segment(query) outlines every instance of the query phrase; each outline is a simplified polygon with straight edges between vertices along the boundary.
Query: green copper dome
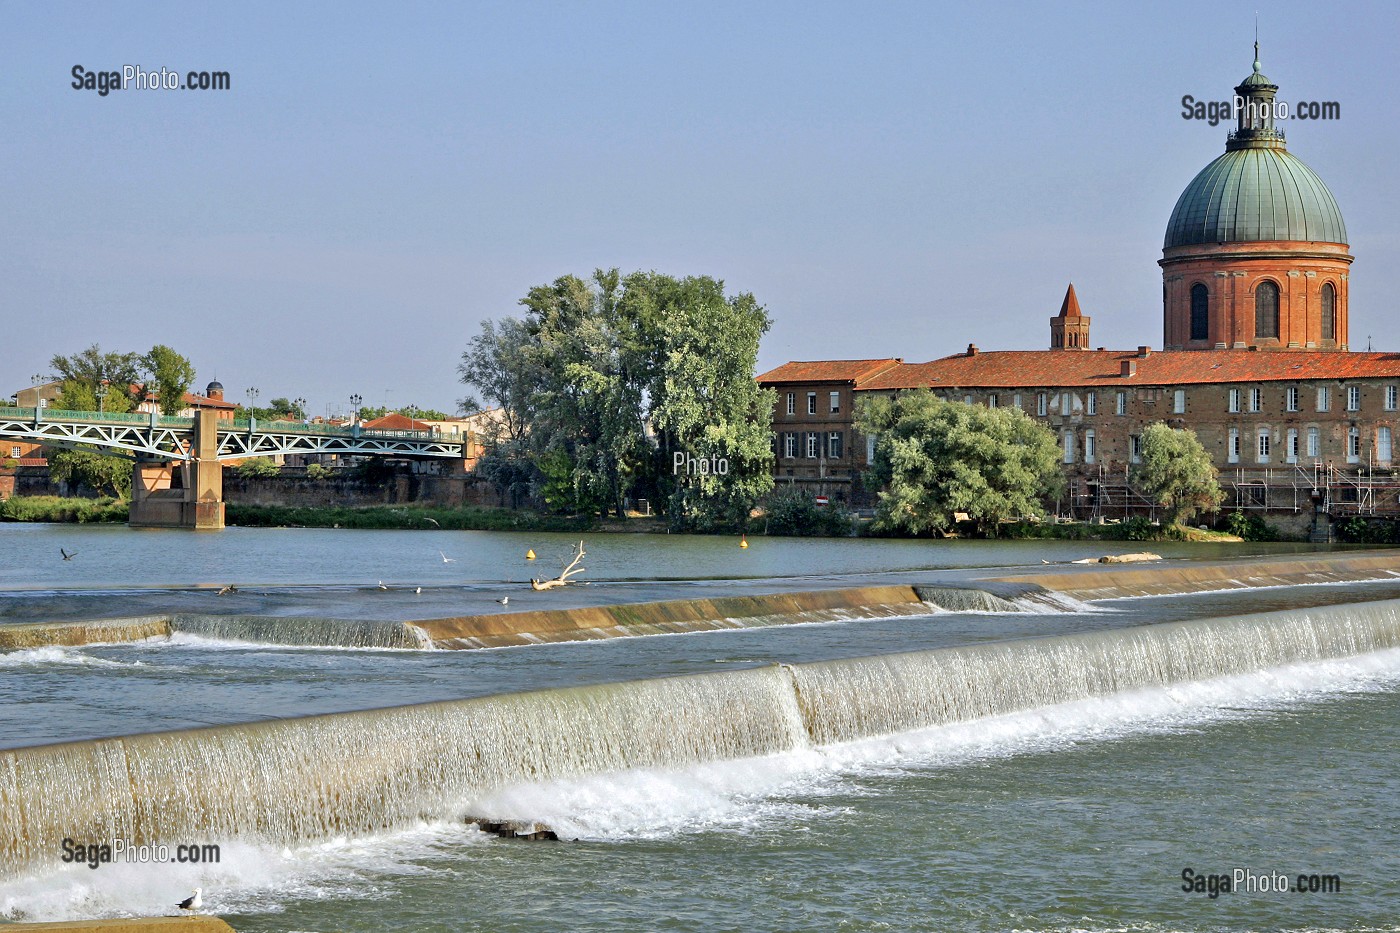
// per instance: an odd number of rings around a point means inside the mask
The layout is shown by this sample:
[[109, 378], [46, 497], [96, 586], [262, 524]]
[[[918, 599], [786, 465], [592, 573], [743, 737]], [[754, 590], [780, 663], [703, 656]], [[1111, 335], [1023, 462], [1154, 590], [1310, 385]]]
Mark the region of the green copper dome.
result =
[[1312, 170], [1280, 146], [1230, 149], [1205, 167], [1181, 194], [1167, 226], [1164, 248], [1210, 243], [1288, 240], [1347, 244], [1347, 236], [1341, 213], [1331, 192]]

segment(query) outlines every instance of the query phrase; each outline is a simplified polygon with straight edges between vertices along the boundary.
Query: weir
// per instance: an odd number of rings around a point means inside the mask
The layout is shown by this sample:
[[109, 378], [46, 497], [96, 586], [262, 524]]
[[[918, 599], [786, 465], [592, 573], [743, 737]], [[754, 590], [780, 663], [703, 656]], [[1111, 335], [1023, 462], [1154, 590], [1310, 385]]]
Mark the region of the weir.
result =
[[1130, 690], [1400, 647], [1400, 600], [1154, 625], [883, 656], [552, 690], [0, 751], [0, 870], [12, 875], [51, 870], [63, 839], [122, 838], [132, 845], [189, 840], [243, 840], [284, 844], [390, 830], [421, 820], [464, 819], [474, 798], [509, 786], [638, 768], [675, 769], [698, 763], [761, 756], [975, 719]]

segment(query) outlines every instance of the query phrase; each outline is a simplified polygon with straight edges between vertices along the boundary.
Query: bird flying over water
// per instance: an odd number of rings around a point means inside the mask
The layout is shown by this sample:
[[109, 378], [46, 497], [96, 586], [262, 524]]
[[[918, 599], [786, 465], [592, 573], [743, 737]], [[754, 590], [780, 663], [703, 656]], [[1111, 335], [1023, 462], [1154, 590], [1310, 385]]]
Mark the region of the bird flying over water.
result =
[[444, 552], [440, 551], [440, 554], [444, 563], [456, 562], [454, 561], [457, 559], [446, 556]]
[[218, 591], [217, 596], [223, 596], [238, 592], [237, 591], [237, 587], [231, 584], [223, 587]]
[[72, 560], [76, 556], [77, 552], [68, 552], [63, 548], [61, 546], [60, 550], [63, 560], [66, 561]]
[[202, 888], [196, 887], [192, 896], [184, 900], [177, 905], [178, 908], [183, 910], [196, 911], [202, 907]]
[[427, 522], [436, 527], [441, 527], [439, 522], [430, 517], [425, 516], [423, 520]]

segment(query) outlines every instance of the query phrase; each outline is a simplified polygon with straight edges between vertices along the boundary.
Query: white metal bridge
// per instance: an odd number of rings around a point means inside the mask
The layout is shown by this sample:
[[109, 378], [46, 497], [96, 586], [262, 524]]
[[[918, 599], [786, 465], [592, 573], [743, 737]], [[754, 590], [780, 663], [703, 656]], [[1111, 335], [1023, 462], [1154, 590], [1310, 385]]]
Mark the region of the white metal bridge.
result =
[[[31, 442], [55, 447], [93, 447], [106, 454], [144, 460], [189, 461], [195, 459], [195, 418], [163, 416], [157, 412], [126, 414], [0, 407], [0, 438]], [[366, 430], [359, 426], [343, 427], [284, 421], [262, 423], [252, 419], [217, 422], [217, 461], [225, 461], [284, 454], [329, 454], [415, 458], [463, 458], [463, 438], [447, 439], [435, 432]]]

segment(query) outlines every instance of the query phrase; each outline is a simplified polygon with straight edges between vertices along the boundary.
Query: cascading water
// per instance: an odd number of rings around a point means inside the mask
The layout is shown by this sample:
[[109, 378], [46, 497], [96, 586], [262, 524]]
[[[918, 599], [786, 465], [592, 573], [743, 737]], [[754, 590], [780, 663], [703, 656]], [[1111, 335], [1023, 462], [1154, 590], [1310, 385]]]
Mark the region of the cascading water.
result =
[[705, 762], [752, 758], [1080, 700], [1146, 687], [1212, 678], [1298, 662], [1336, 658], [1400, 646], [1400, 600], [1172, 623], [884, 656], [515, 694], [460, 701], [0, 751], [0, 870], [11, 876], [52, 868], [64, 837], [92, 840], [119, 838], [133, 844], [197, 840], [306, 841], [395, 829], [419, 820], [460, 819], [467, 801], [505, 787], [641, 768], [674, 769]]
[[169, 628], [172, 633], [184, 633], [209, 638], [277, 645], [424, 649], [433, 647], [428, 636], [418, 627], [401, 622], [294, 617], [256, 616], [225, 616], [182, 614], [170, 617]]

